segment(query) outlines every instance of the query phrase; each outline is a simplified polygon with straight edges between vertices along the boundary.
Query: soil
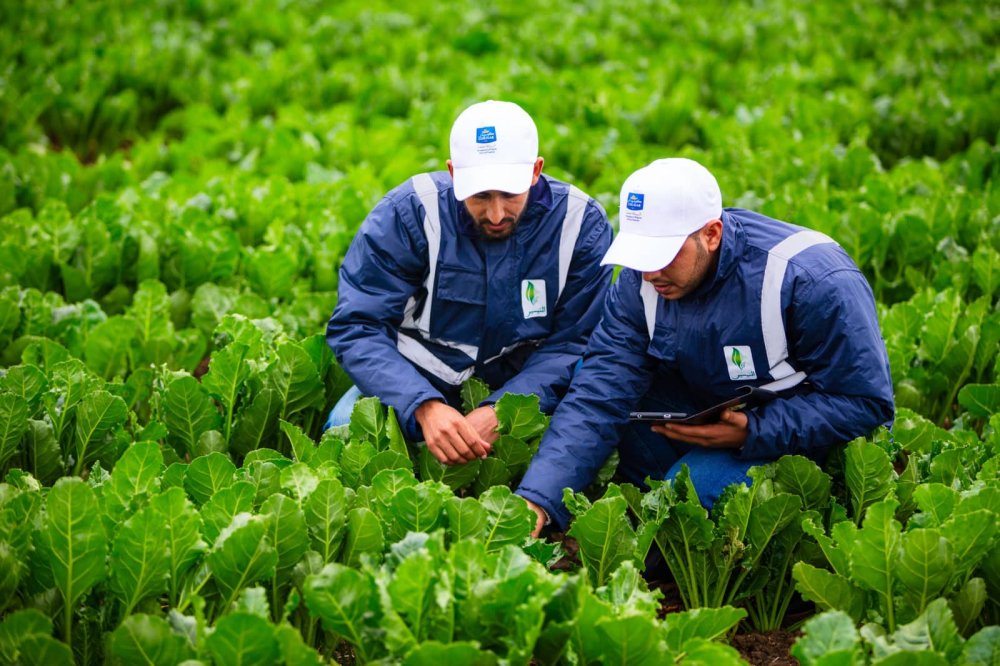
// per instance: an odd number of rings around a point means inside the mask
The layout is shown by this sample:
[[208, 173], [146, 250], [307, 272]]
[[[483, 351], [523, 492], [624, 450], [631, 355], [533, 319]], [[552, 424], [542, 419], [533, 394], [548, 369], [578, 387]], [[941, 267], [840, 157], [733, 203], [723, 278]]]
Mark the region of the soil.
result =
[[682, 612], [684, 608], [676, 583], [672, 581], [666, 581], [662, 582], [653, 582], [649, 583], [650, 590], [659, 589], [663, 596], [660, 602], [660, 608], [657, 614], [658, 619], [662, 620], [668, 613]]
[[565, 555], [549, 568], [553, 571], [562, 571], [571, 572], [579, 569], [581, 565], [579, 557], [579, 546], [575, 539], [562, 533], [553, 533], [551, 536], [552, 540], [561, 541]]
[[738, 650], [743, 658], [755, 666], [798, 666], [798, 660], [789, 654], [790, 649], [802, 632], [791, 633], [781, 630], [766, 633], [752, 632], [735, 635], [731, 641], [731, 645]]
[[338, 664], [353, 666], [356, 662], [356, 657], [352, 646], [345, 641], [341, 641], [335, 650], [333, 656], [333, 661]]

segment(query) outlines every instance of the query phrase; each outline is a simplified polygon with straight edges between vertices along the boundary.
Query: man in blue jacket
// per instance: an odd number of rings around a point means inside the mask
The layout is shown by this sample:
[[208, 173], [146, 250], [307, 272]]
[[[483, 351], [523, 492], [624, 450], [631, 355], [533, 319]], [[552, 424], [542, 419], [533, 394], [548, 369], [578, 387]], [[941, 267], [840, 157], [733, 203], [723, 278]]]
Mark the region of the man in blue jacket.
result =
[[[703, 504], [710, 507], [725, 486], [745, 480], [747, 469], [789, 453], [822, 460], [831, 446], [865, 434], [893, 419], [894, 407], [888, 361], [869, 284], [848, 255], [827, 236], [742, 209], [722, 209], [720, 189], [714, 177], [702, 165], [687, 159], [665, 159], [638, 170], [625, 181], [621, 193], [620, 232], [603, 261], [624, 266], [607, 299], [602, 318], [589, 343], [584, 360], [518, 490], [539, 516], [536, 534], [549, 519], [565, 529], [570, 517], [561, 501], [563, 488], [584, 489], [617, 445], [620, 456], [619, 473], [627, 480], [643, 486], [645, 478], [672, 478], [685, 463]], [[630, 411], [695, 412], [733, 397], [742, 386], [764, 387], [779, 392], [781, 398], [744, 411], [725, 410], [718, 422], [704, 425], [629, 423]]]
[[[395, 409], [407, 438], [426, 441], [429, 450], [444, 464], [462, 463], [487, 455], [496, 436], [497, 420], [492, 405], [505, 393], [538, 394], [542, 411], [550, 413], [563, 395], [597, 321], [610, 280], [610, 269], [599, 262], [611, 243], [611, 230], [601, 206], [577, 188], [542, 174], [536, 126], [525, 110], [510, 102], [488, 101], [470, 106], [456, 120], [451, 131], [448, 171], [419, 174], [388, 193], [369, 214], [349, 248], [340, 271], [338, 302], [327, 327], [327, 341], [355, 385], [333, 409], [328, 425], [347, 423], [353, 403], [362, 395], [375, 396]], [[461, 384], [472, 375], [484, 380], [494, 392], [466, 417], [459, 413]]]

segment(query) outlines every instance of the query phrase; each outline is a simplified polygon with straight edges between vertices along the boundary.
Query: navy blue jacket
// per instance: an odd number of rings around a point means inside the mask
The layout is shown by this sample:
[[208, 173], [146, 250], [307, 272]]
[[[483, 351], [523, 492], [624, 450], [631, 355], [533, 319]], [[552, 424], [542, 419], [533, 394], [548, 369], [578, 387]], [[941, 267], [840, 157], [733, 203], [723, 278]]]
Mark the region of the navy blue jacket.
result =
[[[669, 395], [669, 402], [659, 409], [694, 412], [732, 397], [740, 385], [760, 386], [781, 378], [794, 384], [785, 397], [748, 411], [748, 435], [740, 456], [752, 459], [774, 459], [786, 453], [816, 456], [835, 443], [848, 441], [892, 420], [894, 411], [891, 377], [870, 286], [849, 256], [826, 236], [745, 210], [727, 208], [722, 215], [723, 233], [716, 273], [685, 298], [671, 302], [658, 296], [635, 270], [623, 270], [608, 296], [601, 321], [594, 332], [580, 368], [517, 492], [544, 508], [564, 528], [570, 518], [561, 500], [564, 487], [579, 491], [589, 484], [619, 441], [629, 413], [645, 400], [642, 409], [658, 409], [645, 399], [650, 395]], [[622, 444], [620, 467], [651, 471], [649, 461], [625, 459], [640, 453]]]
[[471, 375], [481, 378], [495, 391], [484, 403], [493, 403], [505, 392], [540, 395], [541, 410], [551, 413], [569, 385], [573, 368], [585, 350], [587, 340], [598, 320], [610, 281], [610, 269], [599, 264], [611, 241], [611, 230], [602, 206], [577, 189], [543, 174], [532, 190], [513, 236], [501, 241], [482, 239], [463, 203], [456, 200], [448, 172], [419, 174], [391, 191], [372, 209], [350, 246], [340, 270], [338, 302], [327, 327], [327, 340], [341, 365], [364, 395], [373, 395], [396, 410], [406, 435], [415, 441], [423, 439], [413, 415], [420, 403], [438, 398], [458, 407], [460, 384]]

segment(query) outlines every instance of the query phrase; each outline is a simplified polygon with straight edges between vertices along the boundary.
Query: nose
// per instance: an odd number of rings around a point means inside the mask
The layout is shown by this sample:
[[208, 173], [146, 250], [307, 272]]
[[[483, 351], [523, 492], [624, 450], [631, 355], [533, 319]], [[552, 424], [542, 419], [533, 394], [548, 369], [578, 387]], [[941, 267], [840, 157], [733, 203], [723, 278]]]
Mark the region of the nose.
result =
[[498, 196], [494, 196], [490, 198], [487, 207], [487, 217], [492, 224], [500, 224], [505, 217], [506, 217], [502, 197]]
[[661, 271], [653, 271], [651, 272], [643, 272], [642, 275], [643, 280], [647, 282], [651, 282]]

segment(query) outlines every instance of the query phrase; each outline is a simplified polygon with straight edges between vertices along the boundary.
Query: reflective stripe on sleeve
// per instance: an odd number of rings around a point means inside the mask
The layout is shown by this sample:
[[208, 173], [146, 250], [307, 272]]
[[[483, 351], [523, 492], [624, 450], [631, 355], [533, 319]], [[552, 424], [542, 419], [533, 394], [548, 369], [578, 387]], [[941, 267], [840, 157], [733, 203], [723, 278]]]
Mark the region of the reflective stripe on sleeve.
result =
[[[425, 284], [427, 294], [419, 320], [413, 323], [425, 336], [429, 336], [431, 312], [432, 308], [435, 279], [441, 238], [440, 214], [438, 202], [438, 189], [429, 173], [414, 175], [411, 180], [416, 194], [425, 210], [423, 225], [428, 247], [428, 274]], [[412, 314], [415, 308], [415, 299], [411, 298], [405, 309], [406, 314], [405, 319], [412, 319]]]
[[417, 339], [400, 332], [398, 335], [397, 348], [401, 355], [419, 367], [432, 374], [451, 385], [458, 386], [472, 376], [476, 366], [472, 365], [463, 371], [456, 371], [436, 356]]
[[653, 339], [655, 328], [657, 307], [660, 298], [653, 285], [649, 282], [643, 281], [640, 287], [640, 294], [642, 299], [647, 327], [650, 340]]
[[761, 327], [771, 376], [775, 380], [783, 380], [797, 374], [802, 376], [798, 381], [782, 388], [789, 388], [805, 379], [805, 373], [797, 373], [787, 361], [788, 354], [787, 341], [781, 307], [781, 291], [789, 260], [806, 249], [820, 244], [835, 243], [831, 238], [819, 232], [806, 230], [793, 234], [780, 242], [769, 251], [763, 279], [761, 295]]
[[758, 388], [776, 392], [780, 392], [798, 385], [804, 381], [807, 377], [806, 372], [798, 371], [781, 379], [770, 382], [759, 387]]
[[[404, 316], [401, 329], [415, 329], [421, 338], [440, 346], [457, 350], [469, 357], [473, 363], [478, 355], [478, 346], [430, 337], [430, 319], [434, 297], [434, 286], [441, 241], [441, 230], [438, 187], [429, 174], [423, 173], [412, 177], [411, 181], [415, 192], [425, 211], [423, 225], [428, 247], [428, 274], [424, 284], [426, 296], [420, 318], [416, 321], [413, 316], [417, 303], [415, 297], [411, 297], [404, 308]], [[411, 337], [401, 333], [399, 347], [401, 353], [418, 366], [447, 381], [456, 372], [434, 356], [432, 352]], [[404, 337], [409, 341], [403, 342]]]
[[584, 214], [590, 197], [574, 186], [570, 186], [567, 202], [567, 209], [561, 231], [558, 260], [559, 276], [557, 300], [562, 293], [566, 283], [576, 243], [580, 234]]

